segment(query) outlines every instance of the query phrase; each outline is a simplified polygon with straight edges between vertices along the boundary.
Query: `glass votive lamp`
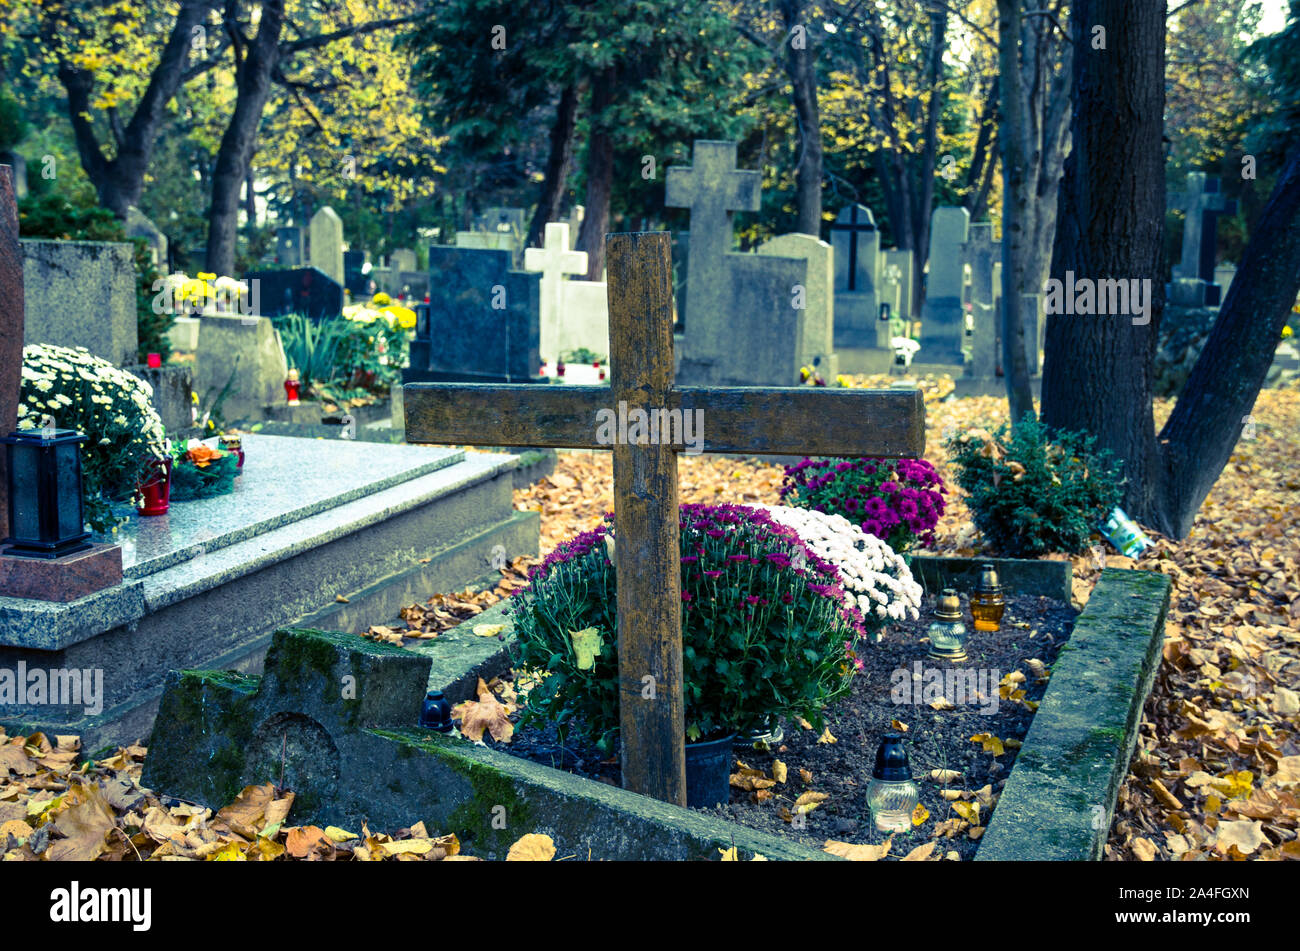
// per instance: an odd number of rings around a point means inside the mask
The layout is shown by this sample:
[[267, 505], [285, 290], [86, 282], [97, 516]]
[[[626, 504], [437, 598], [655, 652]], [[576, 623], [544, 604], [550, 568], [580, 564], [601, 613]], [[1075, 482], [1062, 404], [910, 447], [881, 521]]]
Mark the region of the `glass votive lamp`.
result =
[[959, 597], [955, 589], [946, 588], [941, 591], [933, 614], [934, 620], [927, 629], [930, 642], [929, 658], [950, 661], [963, 661], [967, 659], [965, 645], [967, 629], [963, 621]]
[[867, 791], [867, 803], [877, 829], [883, 832], [905, 831], [911, 828], [913, 812], [919, 800], [919, 787], [912, 779], [909, 762], [903, 744], [901, 732], [891, 731], [886, 733], [877, 751], [875, 764]]

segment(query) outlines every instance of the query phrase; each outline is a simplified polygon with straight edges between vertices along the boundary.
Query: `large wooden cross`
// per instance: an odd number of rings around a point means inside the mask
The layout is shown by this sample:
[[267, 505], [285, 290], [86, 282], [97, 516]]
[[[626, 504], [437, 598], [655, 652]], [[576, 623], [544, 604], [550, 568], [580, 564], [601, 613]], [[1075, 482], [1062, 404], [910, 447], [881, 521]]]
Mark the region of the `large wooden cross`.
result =
[[918, 457], [924, 450], [924, 407], [919, 390], [871, 391], [835, 388], [683, 387], [674, 386], [672, 285], [668, 232], [607, 235], [610, 366], [610, 386], [413, 383], [403, 387], [408, 442], [612, 449], [623, 784], [631, 790], [684, 806], [685, 796], [677, 453], [685, 447], [652, 443], [604, 445], [597, 437], [599, 410], [703, 410], [703, 452]]

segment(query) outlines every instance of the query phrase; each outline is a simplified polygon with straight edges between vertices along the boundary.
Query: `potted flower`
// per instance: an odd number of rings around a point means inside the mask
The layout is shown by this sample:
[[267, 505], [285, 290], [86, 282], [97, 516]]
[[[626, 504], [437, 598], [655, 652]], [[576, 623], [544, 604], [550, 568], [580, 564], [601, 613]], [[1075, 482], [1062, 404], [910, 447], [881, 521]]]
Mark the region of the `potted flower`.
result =
[[[860, 610], [847, 600], [837, 569], [765, 510], [741, 505], [683, 505], [680, 511], [683, 678], [686, 732], [688, 804], [710, 806], [727, 798], [734, 735], [757, 728], [770, 718], [802, 717], [820, 727], [825, 707], [846, 693], [859, 661], [851, 645], [865, 631]], [[530, 573], [530, 584], [511, 611], [520, 645], [517, 666], [544, 674], [528, 695], [525, 718], [548, 718], [612, 754], [620, 728], [615, 574], [610, 552], [611, 519], [601, 525], [562, 544]]]
[[780, 494], [782, 502], [800, 508], [841, 516], [859, 526], [863, 532], [881, 539], [895, 552], [904, 554], [918, 543], [927, 546], [933, 544], [935, 527], [944, 511], [946, 488], [935, 467], [923, 459], [858, 458], [854, 459], [805, 458], [798, 464], [786, 467]]
[[924, 589], [915, 580], [905, 559], [879, 538], [866, 532], [842, 516], [819, 511], [781, 506], [762, 506], [775, 521], [795, 530], [805, 546], [836, 568], [845, 604], [860, 611], [864, 632], [878, 642], [888, 620], [918, 619]]
[[35, 428], [47, 423], [80, 432], [88, 438], [81, 446], [84, 506], [87, 523], [95, 532], [110, 533], [120, 518], [113, 512], [113, 502], [135, 498], [138, 505], [144, 500], [140, 490], [152, 483], [160, 490], [154, 503], [160, 503], [166, 483], [158, 484], [160, 465], [164, 471], [171, 452], [161, 419], [152, 404], [153, 390], [149, 383], [82, 349], [39, 344], [24, 347], [17, 420], [19, 428]]

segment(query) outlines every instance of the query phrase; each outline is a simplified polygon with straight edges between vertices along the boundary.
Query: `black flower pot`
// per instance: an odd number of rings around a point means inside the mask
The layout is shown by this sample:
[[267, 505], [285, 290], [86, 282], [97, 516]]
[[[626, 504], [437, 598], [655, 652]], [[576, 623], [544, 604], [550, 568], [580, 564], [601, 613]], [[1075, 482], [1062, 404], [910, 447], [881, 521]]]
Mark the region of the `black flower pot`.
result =
[[687, 805], [691, 807], [711, 807], [728, 802], [730, 794], [729, 776], [733, 760], [734, 733], [722, 738], [708, 742], [690, 743], [685, 744], [685, 762]]

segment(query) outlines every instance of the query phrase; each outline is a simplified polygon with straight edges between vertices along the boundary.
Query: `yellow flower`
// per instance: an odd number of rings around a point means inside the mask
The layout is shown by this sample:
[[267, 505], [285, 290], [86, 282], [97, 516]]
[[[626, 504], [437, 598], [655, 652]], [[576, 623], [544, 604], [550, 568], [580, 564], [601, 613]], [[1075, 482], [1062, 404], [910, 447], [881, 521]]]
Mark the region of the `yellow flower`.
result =
[[414, 311], [399, 305], [394, 305], [384, 308], [384, 312], [390, 315], [389, 320], [390, 326], [395, 326], [404, 330], [409, 330], [415, 327], [417, 319]]
[[1284, 325], [1281, 336], [1283, 340], [1284, 339], [1291, 337], [1293, 334], [1292, 328], [1288, 325]]
[[382, 308], [391, 304], [391, 298], [388, 294], [381, 292], [374, 295], [372, 302], [374, 306]]

